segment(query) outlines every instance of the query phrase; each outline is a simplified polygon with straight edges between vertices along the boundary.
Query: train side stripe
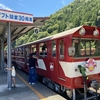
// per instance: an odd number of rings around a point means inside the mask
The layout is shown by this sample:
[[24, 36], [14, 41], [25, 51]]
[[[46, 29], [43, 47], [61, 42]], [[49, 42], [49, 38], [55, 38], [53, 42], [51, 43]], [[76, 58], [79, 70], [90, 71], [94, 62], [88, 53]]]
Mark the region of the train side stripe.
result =
[[[78, 65], [82, 65], [86, 63], [87, 62], [69, 62], [59, 61], [59, 62], [64, 73], [66, 77], [72, 78], [82, 76], [80, 73], [79, 68], [78, 70]], [[96, 60], [97, 65], [92, 72], [88, 71], [88, 69], [86, 69], [87, 71], [86, 70], [86, 75], [89, 75], [96, 74], [100, 73], [100, 65], [99, 67], [100, 63], [100, 60]], [[77, 71], [74, 70], [77, 69]]]
[[43, 59], [38, 59], [37, 63], [38, 61], [38, 66], [36, 67], [43, 70], [47, 70], [46, 67], [46, 66], [43, 60]]

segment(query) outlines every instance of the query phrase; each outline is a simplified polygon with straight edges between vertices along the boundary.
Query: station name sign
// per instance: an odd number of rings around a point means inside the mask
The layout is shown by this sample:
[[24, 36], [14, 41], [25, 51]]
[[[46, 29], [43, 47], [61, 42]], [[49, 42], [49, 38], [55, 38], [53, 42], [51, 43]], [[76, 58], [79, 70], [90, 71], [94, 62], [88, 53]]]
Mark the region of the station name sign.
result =
[[14, 22], [24, 23], [29, 24], [33, 24], [33, 16], [31, 14], [21, 13], [9, 11], [4, 10], [0, 10], [0, 19], [1, 21]]

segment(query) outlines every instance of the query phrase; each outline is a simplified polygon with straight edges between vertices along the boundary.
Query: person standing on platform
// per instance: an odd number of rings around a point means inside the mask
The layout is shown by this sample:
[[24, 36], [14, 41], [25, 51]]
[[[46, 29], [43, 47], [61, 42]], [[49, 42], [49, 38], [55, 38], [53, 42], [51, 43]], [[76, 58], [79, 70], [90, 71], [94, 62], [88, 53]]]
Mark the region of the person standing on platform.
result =
[[37, 81], [36, 69], [37, 57], [36, 57], [32, 54], [30, 54], [29, 57], [29, 84], [35, 84]]
[[13, 86], [11, 87], [16, 87], [16, 81], [15, 80], [16, 72], [14, 64], [12, 62], [12, 67], [10, 68], [5, 68], [5, 70], [11, 70], [12, 71], [11, 74], [12, 79], [13, 83]]

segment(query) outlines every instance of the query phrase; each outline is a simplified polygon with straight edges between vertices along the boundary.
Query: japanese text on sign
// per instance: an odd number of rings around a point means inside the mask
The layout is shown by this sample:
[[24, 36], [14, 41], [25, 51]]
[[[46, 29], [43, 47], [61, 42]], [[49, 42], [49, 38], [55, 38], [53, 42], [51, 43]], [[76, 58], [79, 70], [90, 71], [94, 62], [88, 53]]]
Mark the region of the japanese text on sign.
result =
[[5, 20], [18, 22], [25, 23], [33, 23], [33, 16], [31, 15], [21, 14], [10, 12], [4, 11], [0, 11], [0, 20]]

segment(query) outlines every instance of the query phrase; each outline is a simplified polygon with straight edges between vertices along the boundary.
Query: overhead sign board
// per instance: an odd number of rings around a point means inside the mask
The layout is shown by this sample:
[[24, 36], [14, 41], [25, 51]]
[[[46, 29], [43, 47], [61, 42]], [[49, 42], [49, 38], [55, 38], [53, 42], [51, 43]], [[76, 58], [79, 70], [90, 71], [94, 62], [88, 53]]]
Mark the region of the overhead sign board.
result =
[[22, 13], [9, 11], [5, 10], [0, 10], [0, 21], [14, 22], [24, 23], [23, 24], [25, 23], [28, 24], [33, 24], [33, 15], [31, 14]]

